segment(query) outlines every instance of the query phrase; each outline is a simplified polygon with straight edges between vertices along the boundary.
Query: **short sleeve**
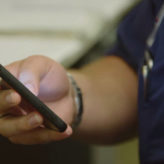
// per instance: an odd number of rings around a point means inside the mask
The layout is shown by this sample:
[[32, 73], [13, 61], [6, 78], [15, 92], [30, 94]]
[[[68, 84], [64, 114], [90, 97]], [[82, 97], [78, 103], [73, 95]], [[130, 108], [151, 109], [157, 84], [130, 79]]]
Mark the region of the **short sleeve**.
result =
[[157, 12], [155, 7], [151, 0], [146, 0], [136, 6], [125, 18], [121, 23], [118, 28], [117, 33], [117, 41], [115, 45], [112, 49], [109, 50], [107, 54], [109, 55], [113, 54], [122, 58], [136, 71], [139, 69], [142, 63], [145, 49], [146, 47], [146, 41], [152, 30], [154, 26], [156, 18], [156, 14]]

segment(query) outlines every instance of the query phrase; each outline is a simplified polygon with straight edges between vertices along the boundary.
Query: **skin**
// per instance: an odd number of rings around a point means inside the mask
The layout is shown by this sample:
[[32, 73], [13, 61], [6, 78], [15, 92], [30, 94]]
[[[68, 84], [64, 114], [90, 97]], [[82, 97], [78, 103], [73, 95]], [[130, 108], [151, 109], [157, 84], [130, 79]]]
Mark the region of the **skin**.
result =
[[37, 55], [38, 56], [32, 56], [20, 61], [17, 61], [5, 67], [26, 86], [58, 115], [69, 125], [65, 132], [61, 133], [50, 130], [43, 126], [43, 117], [34, 109], [22, 99], [20, 95], [11, 89], [4, 89], [1, 86], [0, 95], [0, 114], [10, 114], [0, 119], [0, 134], [8, 138], [13, 143], [30, 145], [28, 144], [38, 144], [61, 140], [71, 136], [73, 132], [73, 138], [78, 139], [92, 143], [110, 144], [122, 141], [133, 136], [137, 128], [137, 91], [138, 83], [137, 74], [121, 59], [115, 56], [105, 57], [78, 70], [69, 70], [81, 89], [83, 94], [84, 106], [84, 111], [82, 121], [79, 127], [75, 130], [74, 134], [71, 125], [77, 112], [76, 111], [72, 86], [69, 81], [64, 68], [53, 60], [46, 57]]

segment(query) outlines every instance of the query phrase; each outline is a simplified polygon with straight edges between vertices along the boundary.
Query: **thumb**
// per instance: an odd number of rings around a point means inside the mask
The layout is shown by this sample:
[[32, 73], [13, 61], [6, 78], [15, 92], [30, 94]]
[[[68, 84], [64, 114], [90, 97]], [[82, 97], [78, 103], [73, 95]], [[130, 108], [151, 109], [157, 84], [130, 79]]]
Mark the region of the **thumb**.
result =
[[38, 96], [39, 92], [40, 85], [40, 81], [49, 71], [51, 67], [52, 63], [54, 63], [54, 61], [46, 57], [42, 56], [32, 56], [20, 61], [18, 61], [11, 64], [7, 66], [10, 71], [28, 88], [34, 95]]
[[28, 88], [36, 97], [39, 93], [39, 84], [40, 78], [39, 78], [31, 72], [29, 71], [23, 71], [20, 73], [18, 78], [20, 82], [24, 84], [26, 88]]

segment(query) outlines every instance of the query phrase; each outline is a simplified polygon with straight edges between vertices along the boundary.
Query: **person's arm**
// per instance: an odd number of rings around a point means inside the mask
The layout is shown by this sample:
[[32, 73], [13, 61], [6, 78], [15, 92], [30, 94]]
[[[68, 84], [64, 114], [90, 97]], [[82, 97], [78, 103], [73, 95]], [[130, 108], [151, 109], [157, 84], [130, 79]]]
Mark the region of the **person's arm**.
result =
[[[113, 143], [124, 139], [128, 137], [136, 130], [137, 122], [137, 74], [121, 59], [117, 57], [106, 57], [80, 69], [81, 70], [74, 70], [70, 71], [81, 89], [83, 93], [84, 105], [84, 112], [81, 124], [74, 134], [77, 139], [82, 139], [93, 143]], [[69, 126], [73, 121], [74, 116], [76, 112], [75, 108], [74, 99], [72, 92], [72, 87], [67, 77], [66, 72], [58, 63], [46, 57], [38, 56], [34, 56], [11, 64], [6, 68], [10, 71], [20, 80], [36, 95], [43, 101], [68, 124], [67, 130], [63, 133], [59, 133], [42, 127], [43, 120], [42, 116], [28, 106], [22, 105], [21, 97], [12, 90], [0, 90], [0, 115], [10, 112], [10, 116], [0, 118], [0, 134], [8, 138], [14, 143], [25, 144], [36, 144], [59, 140], [69, 137], [72, 133], [71, 127]], [[27, 114], [21, 114], [25, 109]]]
[[94, 143], [109, 143], [109, 144], [124, 140], [132, 136], [136, 133], [137, 127], [137, 100], [138, 82], [137, 73], [128, 65], [123, 60], [119, 58], [114, 56], [105, 57], [77, 71], [72, 71], [72, 75], [73, 75], [76, 81], [82, 90], [84, 102], [84, 112], [81, 124], [76, 133], [75, 137], [87, 141]]

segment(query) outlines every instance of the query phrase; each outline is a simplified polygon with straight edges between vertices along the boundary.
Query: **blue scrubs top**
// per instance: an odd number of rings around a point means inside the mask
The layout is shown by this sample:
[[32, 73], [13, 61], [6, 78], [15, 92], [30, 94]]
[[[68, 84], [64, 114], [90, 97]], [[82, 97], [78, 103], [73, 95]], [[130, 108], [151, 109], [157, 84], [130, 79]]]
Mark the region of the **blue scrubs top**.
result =
[[146, 42], [154, 27], [158, 20], [157, 16], [161, 7], [164, 2], [164, 0], [144, 0], [139, 4], [128, 14], [124, 20], [120, 25], [118, 29], [117, 43], [115, 47], [109, 53], [115, 54], [121, 57], [133, 68], [138, 72], [139, 76], [139, 93], [138, 97], [139, 111], [139, 129], [140, 151], [140, 160], [141, 164], [164, 164], [164, 19], [158, 29], [153, 45], [148, 49], [151, 53], [154, 63], [152, 70], [148, 74], [146, 94], [144, 92], [144, 84], [143, 77], [141, 71], [142, 66], [144, 62], [144, 53], [147, 46]]

